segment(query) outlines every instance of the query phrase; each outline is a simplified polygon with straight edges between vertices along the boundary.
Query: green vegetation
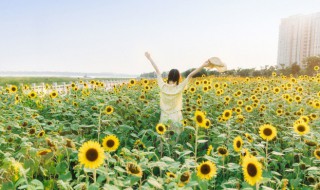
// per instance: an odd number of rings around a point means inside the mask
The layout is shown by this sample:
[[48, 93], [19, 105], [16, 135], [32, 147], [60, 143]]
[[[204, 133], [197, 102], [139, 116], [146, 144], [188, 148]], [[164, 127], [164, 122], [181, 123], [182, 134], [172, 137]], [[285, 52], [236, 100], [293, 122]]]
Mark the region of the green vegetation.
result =
[[0, 77], [0, 86], [13, 85], [17, 85], [17, 86], [22, 83], [23, 84], [29, 84], [36, 83], [36, 85], [40, 85], [42, 83], [47, 83], [51, 84], [54, 82], [60, 83], [65, 82], [67, 83], [76, 81], [81, 80], [89, 80], [87, 81], [94, 80], [125, 80], [125, 77], [124, 79], [114, 78], [100, 78], [86, 79], [67, 77]]

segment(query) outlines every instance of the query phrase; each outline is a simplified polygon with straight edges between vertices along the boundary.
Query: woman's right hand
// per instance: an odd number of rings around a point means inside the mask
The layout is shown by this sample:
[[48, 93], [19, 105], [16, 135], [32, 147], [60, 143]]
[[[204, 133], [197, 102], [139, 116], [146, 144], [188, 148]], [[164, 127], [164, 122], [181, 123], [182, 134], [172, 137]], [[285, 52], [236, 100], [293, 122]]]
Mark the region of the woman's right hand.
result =
[[151, 56], [149, 52], [145, 52], [145, 54], [146, 58], [150, 60], [151, 58]]

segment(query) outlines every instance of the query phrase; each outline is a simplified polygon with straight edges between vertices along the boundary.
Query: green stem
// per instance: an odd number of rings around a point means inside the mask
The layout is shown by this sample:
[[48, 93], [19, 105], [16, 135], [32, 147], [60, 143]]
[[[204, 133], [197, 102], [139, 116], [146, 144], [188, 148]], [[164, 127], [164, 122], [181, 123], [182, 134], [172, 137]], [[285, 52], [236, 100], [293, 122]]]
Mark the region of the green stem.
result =
[[98, 143], [99, 141], [100, 134], [101, 122], [101, 112], [102, 108], [100, 108], [99, 112], [98, 125]]
[[266, 170], [268, 166], [268, 141], [266, 141], [266, 158], [265, 160]]
[[197, 162], [197, 148], [198, 134], [198, 125], [196, 125], [195, 138], [195, 162]]
[[96, 169], [94, 169], [93, 177], [94, 179], [94, 183], [96, 183]]
[[[106, 168], [106, 180], [108, 185], [110, 180], [109, 180], [109, 174], [108, 174], [108, 161], [107, 161], [107, 164], [105, 168]], [[108, 160], [108, 159], [107, 159]]]

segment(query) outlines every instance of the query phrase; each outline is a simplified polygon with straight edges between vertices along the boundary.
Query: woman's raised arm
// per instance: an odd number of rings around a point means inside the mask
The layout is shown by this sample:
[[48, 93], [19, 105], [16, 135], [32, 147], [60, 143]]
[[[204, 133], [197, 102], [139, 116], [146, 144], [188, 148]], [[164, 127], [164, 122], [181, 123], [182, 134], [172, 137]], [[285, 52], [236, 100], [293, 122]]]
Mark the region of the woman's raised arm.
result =
[[194, 75], [200, 71], [205, 67], [208, 67], [209, 65], [209, 61], [204, 62], [199, 68], [198, 68], [193, 71], [188, 75], [186, 79], [188, 80], [194, 76]]
[[161, 75], [161, 74], [157, 66], [152, 59], [150, 55], [150, 53], [146, 52], [145, 53], [146, 58], [150, 61], [155, 70], [157, 74], [157, 75]]

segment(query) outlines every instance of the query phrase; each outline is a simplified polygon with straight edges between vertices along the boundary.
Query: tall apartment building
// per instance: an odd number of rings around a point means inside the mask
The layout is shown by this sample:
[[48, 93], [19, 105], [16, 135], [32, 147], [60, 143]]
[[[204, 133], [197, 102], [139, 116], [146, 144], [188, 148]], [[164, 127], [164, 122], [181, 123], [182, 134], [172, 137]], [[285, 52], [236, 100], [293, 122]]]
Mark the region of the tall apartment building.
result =
[[320, 55], [320, 12], [312, 14], [306, 15], [296, 15], [285, 18], [282, 19], [279, 29], [278, 54], [277, 66], [280, 68], [283, 66], [286, 67], [296, 63], [302, 67], [305, 67], [302, 62], [305, 57], [314, 56]]

